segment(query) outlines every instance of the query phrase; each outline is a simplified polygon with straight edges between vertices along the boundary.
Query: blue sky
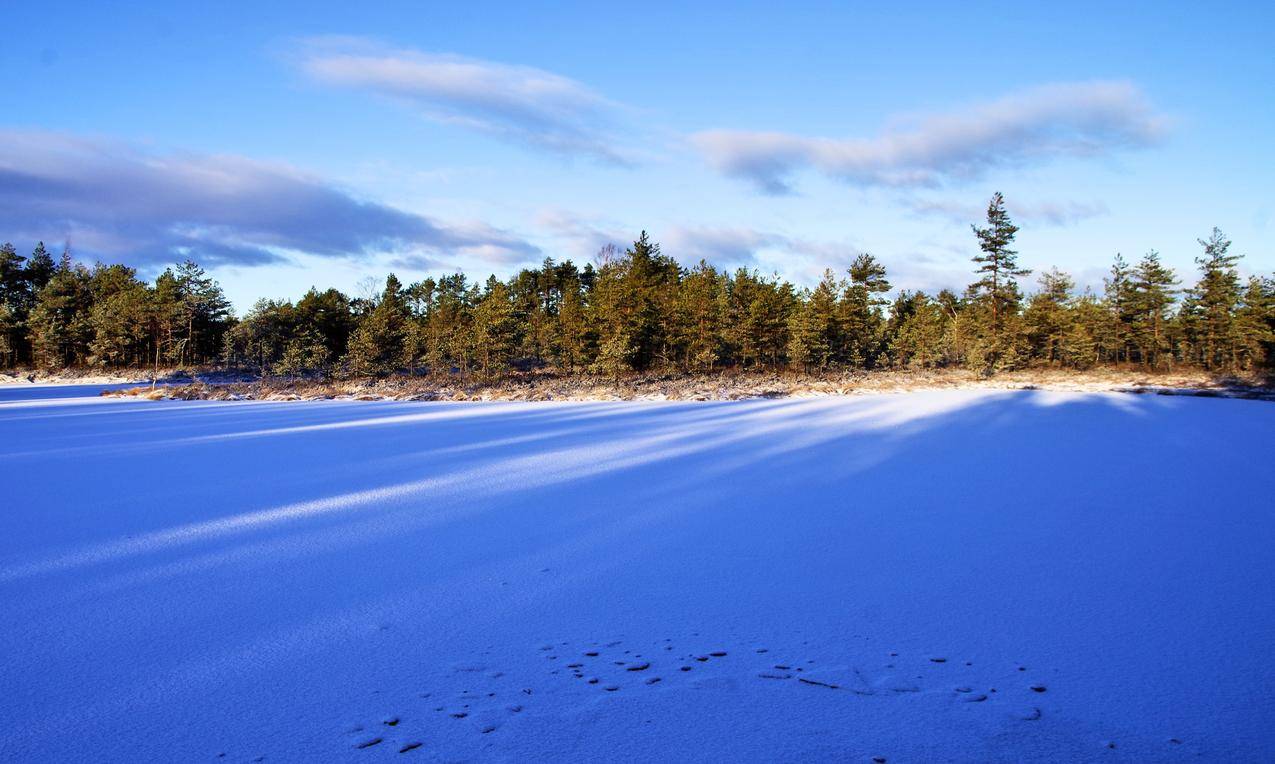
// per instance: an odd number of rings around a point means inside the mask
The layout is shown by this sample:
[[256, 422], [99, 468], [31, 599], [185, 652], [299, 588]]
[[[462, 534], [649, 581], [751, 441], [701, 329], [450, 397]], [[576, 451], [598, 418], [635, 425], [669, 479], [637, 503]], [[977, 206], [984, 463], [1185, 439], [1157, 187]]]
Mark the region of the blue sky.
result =
[[586, 261], [605, 240], [623, 244], [644, 227], [678, 259], [778, 271], [804, 284], [866, 250], [884, 260], [897, 287], [933, 289], [966, 284], [974, 241], [968, 229], [993, 191], [1004, 192], [1019, 223], [1021, 261], [1037, 271], [1056, 264], [1095, 286], [1116, 251], [1133, 260], [1152, 247], [1188, 277], [1199, 238], [1218, 225], [1232, 238], [1248, 273], [1275, 270], [1275, 58], [1269, 51], [1275, 8], [1271, 3], [1020, 4], [709, 4], [622, 8], [596, 4], [378, 3], [165, 4], [48, 2], [8, 5], [0, 41], [0, 236], [27, 251], [37, 238], [71, 244], [80, 257], [141, 264], [145, 272], [187, 254], [209, 265], [242, 311], [259, 297], [296, 297], [312, 284], [356, 291], [359, 281], [395, 270], [406, 281], [453, 268], [504, 275], [548, 256]]

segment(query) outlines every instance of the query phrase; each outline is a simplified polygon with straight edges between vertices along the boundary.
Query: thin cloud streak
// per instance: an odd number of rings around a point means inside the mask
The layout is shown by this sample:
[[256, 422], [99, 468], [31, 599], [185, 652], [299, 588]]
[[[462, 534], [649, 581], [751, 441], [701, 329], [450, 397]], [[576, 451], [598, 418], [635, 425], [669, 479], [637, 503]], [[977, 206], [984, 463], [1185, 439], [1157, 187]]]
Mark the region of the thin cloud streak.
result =
[[432, 121], [465, 127], [503, 139], [565, 155], [584, 156], [610, 163], [629, 164], [629, 155], [619, 147], [619, 106], [575, 80], [533, 67], [500, 63], [455, 55], [386, 47], [356, 36], [304, 39], [295, 58], [300, 69], [316, 82], [377, 94], [410, 104]]
[[[1081, 201], [1046, 201], [1033, 203], [1007, 200], [1006, 207], [1014, 221], [1043, 225], [1063, 227], [1071, 226], [1086, 220], [1107, 215], [1110, 211], [1107, 205], [1100, 201], [1085, 202]], [[931, 216], [945, 218], [953, 222], [964, 224], [982, 223], [986, 214], [986, 205], [949, 200], [910, 198], [901, 201], [909, 210], [919, 216]]]
[[852, 185], [917, 188], [936, 187], [979, 178], [993, 168], [1041, 163], [1063, 157], [1100, 157], [1120, 150], [1146, 147], [1159, 141], [1167, 127], [1167, 119], [1156, 113], [1138, 87], [1127, 81], [1096, 81], [1047, 85], [1018, 92], [959, 112], [916, 119], [910, 125], [892, 127], [876, 138], [811, 138], [786, 133], [714, 129], [693, 134], [690, 141], [712, 167], [724, 174], [749, 181], [766, 194], [791, 193], [791, 175], [810, 168]]
[[[824, 266], [843, 267], [862, 251], [849, 243], [818, 241], [750, 227], [726, 225], [712, 226], [675, 224], [646, 230], [652, 240], [660, 244], [663, 253], [673, 258], [684, 267], [694, 267], [701, 259], [726, 271], [741, 268], [766, 272], [773, 266], [780, 266], [785, 275], [802, 275], [788, 272], [789, 267], [807, 260], [820, 261], [819, 274]], [[537, 226], [562, 245], [566, 255], [585, 262], [592, 261], [600, 248], [610, 244], [624, 251], [641, 232], [637, 227], [629, 228], [614, 222], [579, 215], [560, 208], [550, 208], [541, 211], [536, 220]]]

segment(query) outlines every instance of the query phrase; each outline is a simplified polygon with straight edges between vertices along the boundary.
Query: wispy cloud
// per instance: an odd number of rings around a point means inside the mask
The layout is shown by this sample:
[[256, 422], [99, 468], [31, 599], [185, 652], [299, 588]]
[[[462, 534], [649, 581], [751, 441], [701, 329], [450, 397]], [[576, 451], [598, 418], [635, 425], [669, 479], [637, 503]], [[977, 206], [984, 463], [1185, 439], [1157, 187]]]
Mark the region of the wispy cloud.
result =
[[665, 251], [687, 266], [702, 259], [720, 267], [754, 267], [759, 265], [759, 254], [765, 250], [785, 250], [804, 249], [802, 243], [780, 234], [761, 231], [747, 227], [722, 227], [676, 226], [666, 232], [664, 239]]
[[[1010, 199], [1006, 201], [1006, 208], [1014, 221], [1056, 226], [1070, 226], [1085, 220], [1109, 214], [1109, 208], [1102, 201], [1060, 201], [1022, 202]], [[985, 219], [986, 205], [941, 199], [907, 198], [902, 203], [917, 215], [942, 217], [958, 223], [979, 223]]]
[[[661, 240], [665, 251], [687, 266], [702, 258], [719, 267], [730, 269], [741, 267], [766, 273], [774, 271], [798, 286], [813, 287], [829, 268], [840, 277], [844, 277], [850, 265], [866, 249], [851, 241], [821, 240], [756, 229], [747, 226], [704, 228], [675, 226], [667, 231]], [[931, 246], [912, 246], [899, 251], [875, 254], [887, 268], [889, 280], [896, 289], [924, 289], [933, 292], [943, 288], [957, 288], [968, 280], [969, 268], [968, 253], [935, 251]]]
[[[861, 250], [848, 243], [818, 241], [745, 226], [723, 225], [711, 226], [675, 224], [647, 231], [661, 246], [662, 252], [688, 267], [704, 260], [720, 268], [731, 269], [740, 267], [762, 269], [783, 266], [785, 272], [807, 260], [819, 262], [818, 273], [825, 267], [839, 268], [848, 264]], [[535, 224], [561, 244], [569, 256], [588, 261], [603, 245], [612, 244], [624, 250], [637, 236], [640, 229], [627, 227], [612, 221], [581, 215], [559, 208], [541, 210]]]
[[631, 231], [616, 222], [582, 215], [560, 208], [546, 208], [537, 213], [534, 223], [563, 245], [564, 256], [583, 263], [590, 262], [601, 248], [609, 244], [623, 249], [637, 237], [638, 231]]
[[627, 153], [619, 147], [619, 106], [575, 80], [533, 67], [506, 64], [449, 54], [390, 48], [362, 38], [331, 37], [306, 39], [301, 44], [296, 59], [301, 70], [316, 81], [377, 94], [412, 104], [431, 120], [474, 129], [507, 140], [567, 155], [581, 155], [616, 163], [628, 163]]
[[790, 177], [799, 170], [814, 169], [839, 180], [862, 186], [937, 187], [948, 183], [976, 179], [994, 167], [1042, 162], [1062, 157], [1093, 157], [1154, 144], [1165, 132], [1167, 120], [1155, 112], [1139, 88], [1124, 80], [1053, 84], [1022, 91], [959, 112], [923, 117], [894, 125], [875, 138], [813, 138], [778, 132], [758, 132], [720, 129], [696, 133], [690, 140], [712, 166], [728, 175], [748, 180], [767, 193], [791, 192]]
[[512, 258], [534, 258], [539, 250], [514, 235], [482, 224], [449, 225], [386, 205], [361, 199], [334, 185], [290, 167], [237, 156], [147, 153], [127, 144], [59, 133], [0, 130], [0, 237], [19, 240], [68, 238], [83, 253], [106, 259], [123, 258], [135, 263], [154, 264], [190, 256], [209, 264], [259, 265], [286, 260], [289, 251], [337, 259], [382, 254], [405, 256], [450, 253], [499, 262]]

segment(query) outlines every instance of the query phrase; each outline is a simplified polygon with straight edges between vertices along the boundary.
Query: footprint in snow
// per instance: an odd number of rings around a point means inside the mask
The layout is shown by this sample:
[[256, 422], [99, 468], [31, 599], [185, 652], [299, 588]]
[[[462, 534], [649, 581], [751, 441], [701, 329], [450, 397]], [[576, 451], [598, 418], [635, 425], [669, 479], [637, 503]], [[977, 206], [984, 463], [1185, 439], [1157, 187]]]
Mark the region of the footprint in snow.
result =
[[[730, 651], [718, 645], [709, 645], [706, 651], [681, 652], [670, 637], [651, 643], [654, 654], [648, 657], [641, 643], [636, 644], [622, 640], [586, 642], [570, 663], [564, 664], [573, 683], [582, 680], [581, 685], [600, 685], [598, 689], [607, 692], [617, 692], [627, 687], [651, 687], [658, 685], [667, 686], [668, 671], [675, 676], [684, 675], [703, 663], [713, 666], [729, 656]], [[565, 652], [570, 654], [574, 652], [567, 643]]]
[[[728, 644], [704, 645], [699, 638], [689, 639], [691, 651], [664, 637], [645, 649], [654, 653], [643, 658], [643, 644], [618, 640], [582, 643], [576, 648], [568, 641], [540, 644], [537, 652], [556, 667], [545, 670], [584, 698], [632, 690], [653, 691], [657, 688], [730, 689], [747, 677], [777, 688], [786, 685], [829, 698], [863, 696], [896, 697], [902, 694], [946, 695], [957, 703], [998, 706], [996, 689], [975, 690], [978, 674], [966, 674], [967, 683], [954, 685], [952, 671], [963, 672], [973, 667], [973, 661], [954, 660], [941, 654], [909, 659], [892, 650], [882, 670], [858, 667], [800, 656], [775, 662], [770, 647], [747, 646], [739, 651]], [[522, 703], [508, 704], [508, 696], [524, 698], [535, 694], [528, 675], [508, 677], [506, 673], [475, 662], [453, 665], [453, 674], [471, 686], [459, 691], [434, 690], [417, 694], [422, 699], [435, 698], [433, 709], [441, 727], [429, 731], [445, 738], [458, 734], [494, 735], [501, 728], [501, 721], [524, 711]], [[406, 753], [422, 748], [421, 726], [400, 715], [387, 715], [346, 730], [356, 750], [385, 749]], [[1048, 692], [1044, 683], [1023, 684], [1008, 691], [1019, 699]], [[1042, 708], [1028, 704], [1008, 717], [1024, 721], [1042, 719]], [[1026, 673], [1027, 667], [1015, 664], [1017, 673]], [[745, 658], [730, 657], [743, 652]]]

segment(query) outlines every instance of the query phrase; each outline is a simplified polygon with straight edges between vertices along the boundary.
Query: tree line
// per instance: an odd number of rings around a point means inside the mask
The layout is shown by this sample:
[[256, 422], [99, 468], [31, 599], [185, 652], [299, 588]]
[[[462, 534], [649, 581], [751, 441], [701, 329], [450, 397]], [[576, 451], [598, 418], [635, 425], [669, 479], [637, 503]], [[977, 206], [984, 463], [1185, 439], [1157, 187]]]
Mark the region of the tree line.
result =
[[800, 289], [780, 277], [742, 268], [729, 273], [704, 262], [683, 268], [644, 232], [623, 252], [610, 245], [584, 267], [550, 259], [503, 282], [494, 276], [479, 284], [460, 272], [404, 285], [391, 273], [379, 295], [353, 298], [335, 289], [311, 289], [299, 301], [263, 300], [237, 319], [218, 284], [192, 261], [166, 270], [149, 284], [126, 265], [83, 266], [65, 252], [57, 264], [41, 244], [25, 259], [9, 243], [0, 247], [0, 358], [5, 366], [74, 367], [207, 366], [219, 364], [273, 375], [382, 376], [397, 373], [464, 374], [491, 379], [518, 369], [550, 368], [564, 373], [707, 372], [728, 369], [792, 369], [808, 372], [848, 369], [966, 367], [986, 373], [1032, 366], [1084, 369], [1105, 365], [1133, 365], [1154, 371], [1189, 366], [1225, 373], [1270, 371], [1275, 365], [1275, 277], [1240, 278], [1230, 241], [1216, 228], [1201, 244], [1195, 283], [1186, 287], [1153, 249], [1133, 264], [1117, 254], [1101, 293], [1080, 292], [1069, 275], [1054, 268], [1040, 274], [1036, 291], [1025, 295], [1019, 282], [1030, 275], [1012, 248], [1017, 231], [998, 192], [988, 205], [986, 225], [973, 227], [980, 253], [973, 258], [975, 279], [962, 293], [903, 291], [891, 300], [886, 268], [873, 254], [860, 254], [843, 275], [829, 270], [815, 287]]

